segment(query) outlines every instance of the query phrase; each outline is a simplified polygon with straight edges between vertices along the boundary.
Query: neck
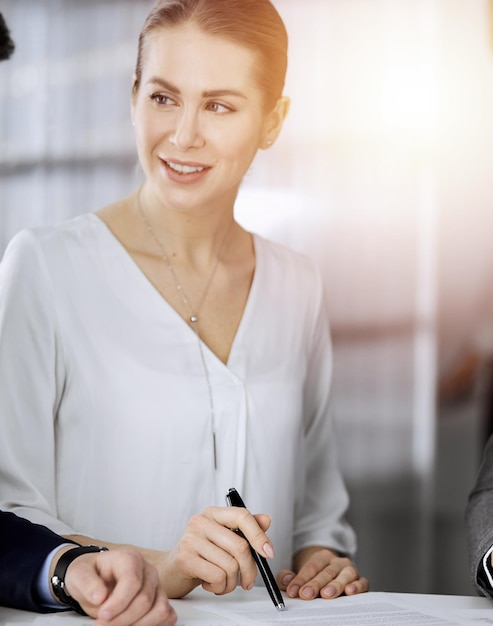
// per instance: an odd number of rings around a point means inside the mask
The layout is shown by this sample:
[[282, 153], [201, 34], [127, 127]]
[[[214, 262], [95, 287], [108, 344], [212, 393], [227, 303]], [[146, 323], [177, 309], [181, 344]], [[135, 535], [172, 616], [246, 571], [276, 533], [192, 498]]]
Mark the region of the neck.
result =
[[172, 264], [185, 265], [191, 269], [206, 273], [210, 267], [216, 263], [220, 254], [224, 255], [230, 239], [239, 227], [235, 224], [233, 214], [233, 206], [214, 210], [198, 210], [191, 213], [165, 207], [143, 186], [136, 191], [135, 206], [146, 227], [151, 233], [162, 253], [164, 252]]

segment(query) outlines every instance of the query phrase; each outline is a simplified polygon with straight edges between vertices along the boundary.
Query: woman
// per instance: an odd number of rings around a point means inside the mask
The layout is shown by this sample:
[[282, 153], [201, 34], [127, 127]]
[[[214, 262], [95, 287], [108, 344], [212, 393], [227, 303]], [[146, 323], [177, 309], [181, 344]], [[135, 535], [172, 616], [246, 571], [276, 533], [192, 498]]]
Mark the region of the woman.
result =
[[[149, 14], [141, 34], [131, 102], [138, 152], [146, 182], [134, 193], [97, 212], [49, 229], [24, 231], [12, 241], [1, 267], [0, 378], [2, 504], [81, 543], [134, 543], [157, 569], [168, 597], [181, 597], [199, 584], [215, 593], [228, 593], [240, 581], [245, 590], [252, 587], [257, 572], [246, 541], [229, 529], [238, 527], [259, 553], [273, 559], [280, 586], [292, 597], [328, 597], [365, 591], [368, 585], [346, 556], [355, 551], [354, 535], [344, 519], [348, 498], [335, 462], [328, 409], [331, 357], [320, 276], [309, 260], [244, 230], [234, 221], [233, 208], [238, 189], [258, 149], [267, 149], [276, 140], [289, 106], [282, 94], [286, 67], [287, 38], [282, 21], [269, 0], [161, 0]], [[223, 507], [226, 491], [237, 486], [255, 517], [246, 510]]]

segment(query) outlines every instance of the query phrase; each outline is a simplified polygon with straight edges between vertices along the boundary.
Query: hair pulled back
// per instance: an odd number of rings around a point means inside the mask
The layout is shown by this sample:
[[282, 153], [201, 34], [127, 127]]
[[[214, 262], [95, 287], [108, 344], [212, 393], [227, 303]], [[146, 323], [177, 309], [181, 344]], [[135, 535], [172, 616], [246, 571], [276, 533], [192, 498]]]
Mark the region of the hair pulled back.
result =
[[270, 0], [159, 0], [149, 14], [139, 35], [138, 53], [135, 71], [134, 91], [138, 90], [140, 86], [144, 53], [147, 37], [158, 28], [175, 26], [188, 22], [193, 22], [205, 33], [219, 36], [246, 47], [259, 55], [259, 61], [255, 77], [258, 85], [263, 92], [267, 111], [272, 109], [283, 93], [287, 64], [287, 55], [288, 37], [283, 21]]

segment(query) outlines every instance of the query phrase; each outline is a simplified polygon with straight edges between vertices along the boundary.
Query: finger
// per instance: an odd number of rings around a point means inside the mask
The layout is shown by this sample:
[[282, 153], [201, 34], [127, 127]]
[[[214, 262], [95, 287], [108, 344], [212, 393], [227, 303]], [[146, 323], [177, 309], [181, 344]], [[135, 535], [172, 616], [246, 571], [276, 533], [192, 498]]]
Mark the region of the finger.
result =
[[[144, 561], [143, 571], [138, 574], [141, 581], [141, 585], [138, 591], [129, 601], [126, 607], [120, 613], [115, 613], [110, 604], [114, 594], [118, 591], [118, 584], [108, 602], [101, 609], [97, 616], [99, 621], [112, 626], [126, 626], [129, 624], [145, 624], [151, 615], [155, 615], [160, 611], [166, 610], [169, 611], [170, 607], [167, 607], [168, 602], [163, 593], [160, 589], [158, 576], [155, 568]], [[154, 624], [161, 623], [155, 621]]]
[[[287, 590], [288, 597], [298, 597], [301, 588], [307, 585], [307, 594], [309, 594], [308, 587], [308, 583], [314, 579], [319, 574], [324, 571], [326, 579], [322, 584], [326, 584], [338, 575], [344, 565], [350, 564], [349, 559], [342, 559], [336, 556], [330, 550], [322, 549], [312, 554], [296, 575], [288, 585]], [[317, 584], [317, 594], [320, 588]]]
[[[238, 536], [231, 530], [220, 525], [213, 519], [202, 514], [192, 517], [188, 523], [186, 532], [180, 541], [170, 553], [168, 559], [172, 565], [169, 569], [168, 577], [172, 576], [178, 589], [202, 585], [208, 591], [218, 594], [222, 594], [232, 590], [238, 585], [238, 574], [240, 566], [235, 556], [238, 552], [238, 541], [241, 550], [247, 548], [247, 542]], [[255, 565], [250, 554], [250, 580], [254, 582], [256, 574]], [[193, 581], [193, 586], [183, 584], [179, 581]], [[242, 569], [248, 573], [248, 565], [244, 565]], [[172, 590], [173, 597], [177, 597], [183, 593], [177, 594]], [[246, 581], [245, 586], [251, 581]]]
[[369, 582], [367, 578], [362, 577], [357, 580], [345, 586], [344, 593], [347, 595], [353, 595], [366, 592], [369, 590]]
[[96, 567], [96, 554], [87, 554], [80, 556], [71, 563], [66, 571], [65, 582], [68, 594], [76, 600], [89, 615], [94, 616], [101, 605], [108, 597], [109, 591], [107, 587], [100, 577]]
[[282, 591], [286, 591], [288, 586], [295, 577], [295, 573], [290, 570], [284, 569], [279, 572], [276, 577], [276, 582], [277, 580], [278, 585]]
[[[174, 626], [177, 621], [177, 616], [175, 611], [163, 594], [151, 611], [142, 618], [133, 624], [133, 626]], [[110, 624], [109, 626], [118, 626], [116, 625]], [[120, 626], [127, 626], [127, 624], [123, 625], [117, 625]]]
[[[175, 611], [164, 596], [162, 605], [159, 604], [155, 607], [146, 615], [141, 619], [134, 623], [133, 626], [174, 626], [177, 621], [177, 616]], [[126, 624], [120, 626], [128, 626]], [[108, 626], [114, 626], [112, 624]]]
[[199, 547], [199, 555], [202, 561], [199, 565], [198, 574], [203, 581], [202, 587], [208, 591], [220, 595], [233, 591], [236, 587], [238, 583], [238, 577], [240, 570], [240, 566], [237, 559], [229, 552], [209, 542]]
[[240, 507], [208, 507], [203, 514], [226, 528], [240, 530], [253, 548], [266, 558], [274, 558], [274, 550], [270, 540], [254, 516], [246, 508]]
[[[327, 585], [322, 585], [320, 592], [321, 597], [329, 599], [337, 597], [345, 593], [345, 589], [352, 585], [356, 585], [356, 590], [359, 586], [360, 577], [356, 569], [352, 565], [343, 568], [339, 574]], [[300, 596], [303, 591], [303, 589], [301, 589]], [[353, 595], [356, 591], [352, 591]], [[362, 590], [364, 586], [362, 583]]]
[[326, 598], [335, 597], [342, 594], [346, 585], [358, 579], [359, 575], [349, 558], [338, 556], [328, 549], [320, 549], [312, 554], [288, 586], [287, 592], [290, 597], [298, 597], [308, 600], [321, 595]]
[[176, 613], [162, 590], [158, 589], [155, 596], [152, 606], [139, 617], [135, 617], [136, 613], [133, 614], [126, 611], [113, 619], [108, 621], [104, 620], [98, 614], [98, 618], [93, 626], [127, 626], [131, 624], [135, 626], [172, 626], [176, 623], [177, 619]]
[[257, 522], [264, 532], [267, 531], [271, 524], [271, 518], [269, 515], [265, 514], [254, 514], [253, 516]]
[[[256, 566], [251, 554], [250, 546], [246, 540], [231, 530], [217, 523], [215, 516], [209, 517], [200, 514], [189, 521], [189, 533], [183, 537], [180, 548], [179, 561], [178, 566], [184, 569], [189, 567], [189, 574], [211, 586], [215, 593], [221, 594], [231, 591], [237, 586], [239, 572], [242, 587], [247, 589], [252, 587], [257, 574]], [[216, 567], [209, 569], [209, 563]]]
[[[139, 617], [152, 606], [159, 583], [157, 572], [151, 567], [147, 563], [141, 555], [135, 551], [118, 552], [114, 551], [99, 554], [98, 566], [101, 578], [111, 590], [109, 597], [101, 608], [101, 616], [108, 620], [124, 613], [132, 606], [132, 615]], [[134, 601], [138, 596], [138, 602]]]

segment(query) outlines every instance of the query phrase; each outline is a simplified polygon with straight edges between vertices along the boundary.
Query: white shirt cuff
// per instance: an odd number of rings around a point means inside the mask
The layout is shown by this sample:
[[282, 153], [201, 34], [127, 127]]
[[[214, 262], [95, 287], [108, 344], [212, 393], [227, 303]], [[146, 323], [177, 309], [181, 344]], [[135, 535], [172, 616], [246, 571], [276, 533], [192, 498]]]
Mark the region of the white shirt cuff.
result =
[[493, 590], [493, 578], [490, 572], [489, 562], [490, 560], [491, 555], [493, 551], [493, 545], [485, 554], [482, 561], [484, 573], [491, 589]]

